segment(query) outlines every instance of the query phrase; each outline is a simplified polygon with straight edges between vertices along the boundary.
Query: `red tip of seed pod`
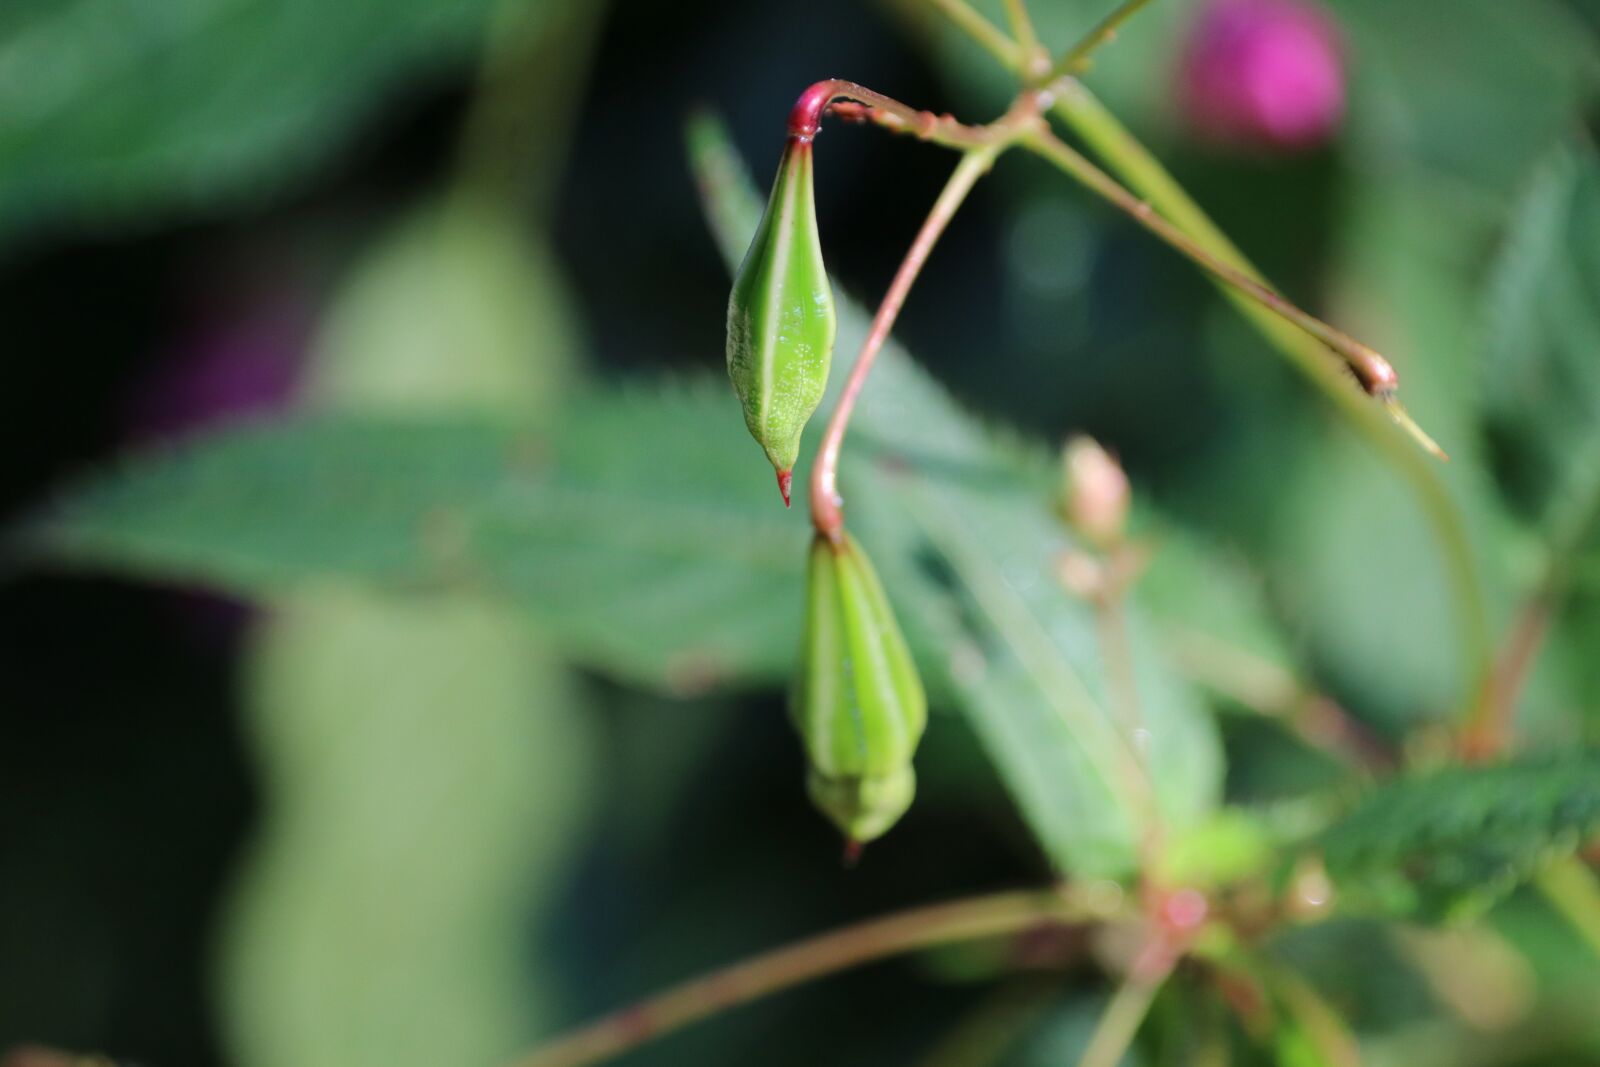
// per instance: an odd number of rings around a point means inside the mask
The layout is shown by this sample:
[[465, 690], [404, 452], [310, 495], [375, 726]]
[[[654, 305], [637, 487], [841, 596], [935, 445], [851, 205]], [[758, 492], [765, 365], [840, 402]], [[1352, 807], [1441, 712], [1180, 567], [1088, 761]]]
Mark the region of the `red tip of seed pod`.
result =
[[809, 142], [819, 131], [823, 113], [835, 95], [839, 83], [832, 80], [818, 81], [806, 89], [796, 101], [789, 118], [788, 131], [791, 138], [802, 143]]
[[786, 470], [781, 470], [776, 473], [777, 480], [786, 508], [791, 506], [791, 493], [792, 471]]
[[863, 842], [850, 838], [846, 838], [842, 855], [842, 866], [847, 869], [853, 869], [859, 862], [865, 847]]

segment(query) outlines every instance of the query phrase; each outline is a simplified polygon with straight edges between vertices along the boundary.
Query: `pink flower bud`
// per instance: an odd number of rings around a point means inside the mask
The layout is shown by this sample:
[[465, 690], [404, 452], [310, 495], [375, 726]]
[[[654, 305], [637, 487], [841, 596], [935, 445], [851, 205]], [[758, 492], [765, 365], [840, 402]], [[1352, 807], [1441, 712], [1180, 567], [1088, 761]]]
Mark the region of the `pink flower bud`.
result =
[[1191, 29], [1180, 60], [1178, 94], [1186, 122], [1197, 138], [1211, 143], [1293, 151], [1316, 147], [1329, 139], [1341, 123], [1345, 106], [1345, 77], [1339, 30], [1328, 13], [1304, 0], [1207, 0]]
[[1119, 543], [1123, 537], [1130, 500], [1130, 488], [1126, 475], [1116, 460], [1090, 437], [1078, 436], [1069, 441], [1063, 451], [1062, 508], [1068, 523], [1098, 549], [1108, 549]]

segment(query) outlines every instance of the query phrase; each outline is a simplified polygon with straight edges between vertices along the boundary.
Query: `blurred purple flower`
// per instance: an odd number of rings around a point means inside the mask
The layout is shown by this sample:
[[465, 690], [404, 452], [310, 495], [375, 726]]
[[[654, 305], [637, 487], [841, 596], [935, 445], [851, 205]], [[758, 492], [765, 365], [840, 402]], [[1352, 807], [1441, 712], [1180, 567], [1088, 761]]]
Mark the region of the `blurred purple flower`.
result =
[[131, 400], [132, 433], [137, 439], [171, 437], [284, 408], [292, 397], [308, 332], [309, 315], [297, 300], [277, 295], [272, 299], [210, 312], [203, 321], [190, 326]]
[[1327, 12], [1303, 0], [1207, 0], [1193, 25], [1183, 49], [1179, 70], [1179, 98], [1186, 121], [1196, 138], [1216, 144], [1294, 151], [1313, 148], [1327, 141], [1340, 125], [1345, 108], [1345, 75], [1339, 29]]
[[[292, 285], [257, 287], [222, 286], [224, 292], [204, 294], [194, 299], [202, 306], [177, 331], [157, 365], [135, 386], [127, 400], [127, 436], [134, 441], [167, 440], [287, 409], [292, 404], [312, 323], [309, 300]], [[170, 591], [167, 599], [177, 621], [200, 644], [219, 651], [231, 650], [255, 614], [249, 605], [220, 593], [197, 587]]]

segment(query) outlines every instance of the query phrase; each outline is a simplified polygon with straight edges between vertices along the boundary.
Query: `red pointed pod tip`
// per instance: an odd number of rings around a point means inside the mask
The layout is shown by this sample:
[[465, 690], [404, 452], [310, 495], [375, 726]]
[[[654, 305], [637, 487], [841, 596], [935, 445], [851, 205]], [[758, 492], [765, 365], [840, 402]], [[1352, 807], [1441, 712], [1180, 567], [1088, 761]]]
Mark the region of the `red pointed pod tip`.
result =
[[791, 507], [791, 495], [792, 471], [786, 470], [781, 470], [776, 473], [778, 485], [786, 507]]
[[860, 861], [865, 846], [863, 842], [846, 837], [842, 855], [842, 864], [845, 869], [854, 869]]

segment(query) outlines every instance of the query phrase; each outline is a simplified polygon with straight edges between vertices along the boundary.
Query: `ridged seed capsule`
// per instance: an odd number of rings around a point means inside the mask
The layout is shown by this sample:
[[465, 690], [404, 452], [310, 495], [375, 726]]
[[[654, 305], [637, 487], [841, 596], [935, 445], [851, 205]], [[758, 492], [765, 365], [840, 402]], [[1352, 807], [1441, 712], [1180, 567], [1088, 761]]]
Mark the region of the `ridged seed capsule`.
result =
[[916, 789], [912, 758], [926, 723], [926, 697], [912, 657], [870, 560], [846, 534], [836, 543], [818, 534], [810, 550], [802, 669], [793, 695], [792, 716], [805, 745], [809, 763], [808, 790], [814, 803], [855, 845], [871, 841], [889, 830], [910, 806]]
[[836, 316], [831, 288], [823, 262], [814, 202], [813, 151], [811, 138], [791, 134], [763, 217], [734, 282], [728, 306], [726, 351], [728, 371], [742, 405], [747, 426], [775, 468], [786, 505], [789, 501], [789, 482], [798, 454], [802, 430], [824, 396], [836, 331]]

